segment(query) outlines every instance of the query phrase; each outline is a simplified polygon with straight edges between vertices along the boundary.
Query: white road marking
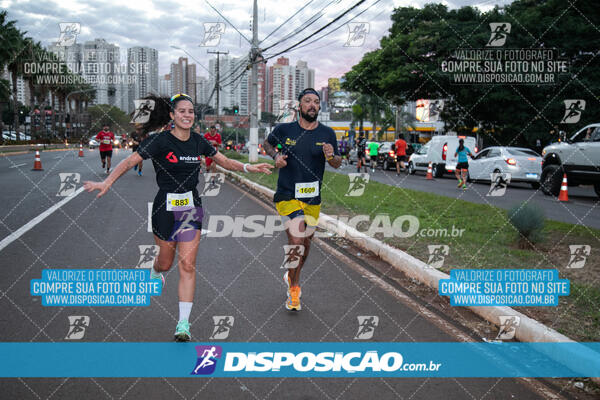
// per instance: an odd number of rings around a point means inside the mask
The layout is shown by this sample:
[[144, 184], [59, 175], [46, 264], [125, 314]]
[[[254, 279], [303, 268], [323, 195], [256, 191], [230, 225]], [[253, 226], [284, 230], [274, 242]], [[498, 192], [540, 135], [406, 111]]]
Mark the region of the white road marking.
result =
[[9, 169], [13, 168], [17, 168], [22, 166], [27, 165], [27, 163], [24, 163], [15, 165], [9, 167]]
[[66, 197], [62, 200], [51, 207], [36, 217], [20, 228], [9, 235], [0, 242], [0, 251], [1, 251], [10, 244], [42, 221], [65, 204], [69, 202], [84, 190], [83, 186], [82, 186], [70, 196]]

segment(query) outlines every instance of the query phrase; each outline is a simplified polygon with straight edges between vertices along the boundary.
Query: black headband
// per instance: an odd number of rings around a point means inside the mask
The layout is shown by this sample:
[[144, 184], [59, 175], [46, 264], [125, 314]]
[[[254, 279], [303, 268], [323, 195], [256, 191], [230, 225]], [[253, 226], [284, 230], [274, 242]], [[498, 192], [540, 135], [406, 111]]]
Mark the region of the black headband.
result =
[[318, 92], [315, 89], [311, 88], [307, 88], [305, 89], [299, 93], [298, 97], [298, 101], [300, 101], [303, 96], [307, 94], [312, 94], [316, 95], [319, 99], [320, 101], [320, 96]]

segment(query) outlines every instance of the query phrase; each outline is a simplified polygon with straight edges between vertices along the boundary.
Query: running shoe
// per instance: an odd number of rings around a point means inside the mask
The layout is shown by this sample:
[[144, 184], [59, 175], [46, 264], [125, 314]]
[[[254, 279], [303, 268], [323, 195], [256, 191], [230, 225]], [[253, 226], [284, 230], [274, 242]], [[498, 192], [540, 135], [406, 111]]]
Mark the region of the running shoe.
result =
[[289, 277], [289, 271], [286, 271], [286, 272], [283, 277], [285, 284], [286, 282], [287, 288], [287, 292], [289, 296], [289, 290], [291, 286], [291, 279]]
[[176, 342], [187, 342], [191, 340], [190, 327], [188, 320], [182, 320], [178, 322], [174, 336]]
[[136, 170], [137, 172], [138, 167], [137, 163], [133, 168], [135, 172]]
[[457, 187], [459, 187], [460, 188], [463, 184], [462, 180], [460, 179], [459, 178]]
[[156, 274], [155, 274], [153, 270], [151, 270], [151, 274], [150, 276], [151, 280], [157, 280], [161, 282], [162, 287], [163, 289], [166, 283], [166, 280], [163, 274], [162, 273]]
[[138, 176], [142, 176], [142, 172], [140, 169], [138, 172]]
[[465, 184], [464, 183], [462, 187], [465, 191], [467, 188], [467, 187], [466, 183]]
[[300, 311], [301, 309], [300, 299], [301, 295], [301, 288], [298, 286], [292, 286], [289, 290], [288, 297], [285, 305], [288, 310], [293, 310]]
[[110, 174], [110, 169], [109, 170], [107, 167], [106, 174]]

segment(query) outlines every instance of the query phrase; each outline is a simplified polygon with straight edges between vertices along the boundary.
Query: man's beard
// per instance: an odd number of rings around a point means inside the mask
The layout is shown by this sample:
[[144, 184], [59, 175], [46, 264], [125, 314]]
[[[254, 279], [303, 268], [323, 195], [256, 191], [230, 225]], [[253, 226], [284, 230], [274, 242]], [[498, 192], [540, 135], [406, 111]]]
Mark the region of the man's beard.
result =
[[313, 122], [317, 120], [318, 115], [318, 111], [316, 111], [314, 116], [308, 115], [310, 114], [304, 113], [301, 109], [300, 111], [301, 117], [308, 122], [312, 123]]

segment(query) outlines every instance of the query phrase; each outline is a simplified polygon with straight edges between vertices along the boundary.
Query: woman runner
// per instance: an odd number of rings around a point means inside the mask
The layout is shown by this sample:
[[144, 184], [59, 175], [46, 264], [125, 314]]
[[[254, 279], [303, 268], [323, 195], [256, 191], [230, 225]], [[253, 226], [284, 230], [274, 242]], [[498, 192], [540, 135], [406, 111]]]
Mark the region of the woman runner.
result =
[[221, 154], [201, 135], [190, 133], [195, 118], [193, 100], [186, 94], [176, 94], [170, 100], [151, 96], [145, 97], [155, 101], [155, 108], [152, 112], [149, 120], [144, 126], [144, 131], [148, 132], [162, 127], [172, 119], [175, 128], [150, 135], [140, 143], [137, 151], [122, 161], [103, 182], [85, 182], [84, 187], [89, 192], [99, 190], [97, 197], [104, 195], [120, 176], [143, 160], [151, 157], [156, 174], [156, 179], [159, 189], [153, 203], [152, 218], [152, 225], [155, 241], [159, 247], [159, 254], [156, 258], [150, 278], [160, 280], [164, 286], [165, 280], [163, 274], [171, 268], [177, 247], [179, 248], [178, 258], [179, 274], [179, 319], [175, 333], [175, 341], [187, 341], [191, 339], [189, 319], [194, 297], [196, 257], [201, 234], [203, 210], [197, 188], [201, 157], [209, 156], [219, 165], [229, 170], [270, 174], [273, 166], [265, 163], [251, 165], [230, 159]]
[[457, 165], [455, 171], [455, 175], [458, 180], [458, 185], [459, 189], [462, 185], [463, 190], [467, 188], [466, 184], [468, 169], [468, 159], [467, 155], [473, 157], [472, 153], [468, 148], [464, 146], [464, 139], [459, 139], [459, 145], [456, 150], [454, 157], [458, 156]]

